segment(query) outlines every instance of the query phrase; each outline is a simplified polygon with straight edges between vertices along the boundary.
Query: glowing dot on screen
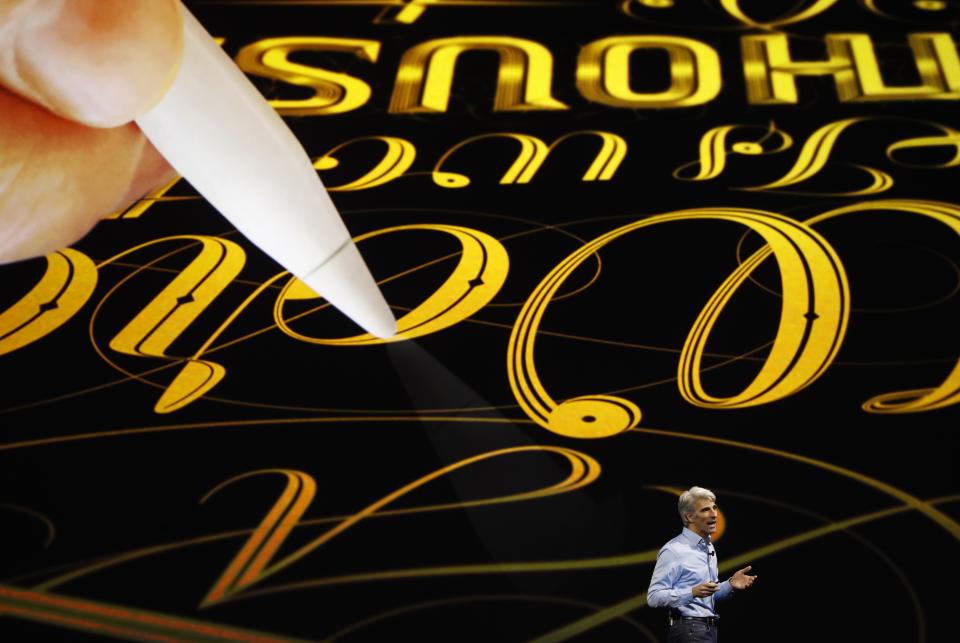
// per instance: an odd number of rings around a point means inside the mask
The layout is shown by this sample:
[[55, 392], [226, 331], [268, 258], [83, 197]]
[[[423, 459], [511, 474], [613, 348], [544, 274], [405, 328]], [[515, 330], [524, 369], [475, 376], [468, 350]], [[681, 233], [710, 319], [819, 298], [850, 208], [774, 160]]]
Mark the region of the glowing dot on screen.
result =
[[732, 146], [733, 151], [740, 154], [749, 155], [757, 155], [763, 152], [762, 146], [756, 143], [746, 142], [740, 142], [742, 143], [737, 143]]

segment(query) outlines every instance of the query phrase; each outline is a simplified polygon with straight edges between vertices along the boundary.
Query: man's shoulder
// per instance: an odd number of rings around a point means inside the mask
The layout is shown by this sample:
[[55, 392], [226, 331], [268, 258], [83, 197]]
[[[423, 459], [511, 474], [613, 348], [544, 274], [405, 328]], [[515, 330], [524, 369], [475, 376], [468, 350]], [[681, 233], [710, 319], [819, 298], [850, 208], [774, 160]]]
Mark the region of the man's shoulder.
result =
[[676, 553], [690, 548], [688, 544], [682, 533], [681, 533], [665, 543], [661, 548], [658, 555], [668, 551]]

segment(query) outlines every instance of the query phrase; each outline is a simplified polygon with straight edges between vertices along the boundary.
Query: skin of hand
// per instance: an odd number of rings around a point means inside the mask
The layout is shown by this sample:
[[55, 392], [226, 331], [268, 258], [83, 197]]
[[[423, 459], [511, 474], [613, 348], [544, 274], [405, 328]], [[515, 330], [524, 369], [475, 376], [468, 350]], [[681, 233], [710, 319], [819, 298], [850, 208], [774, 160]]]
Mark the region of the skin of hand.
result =
[[752, 569], [752, 566], [748, 566], [737, 571], [730, 579], [731, 585], [737, 590], [743, 590], [749, 588], [755, 581], [757, 577], [756, 575], [750, 575], [746, 574]]
[[695, 598], [701, 598], [709, 596], [716, 592], [719, 588], [719, 584], [715, 582], [704, 582], [692, 588], [692, 593]]
[[0, 239], [0, 264], [40, 256], [78, 241], [100, 218], [125, 207], [152, 188], [172, 179], [176, 175], [131, 121], [155, 105], [171, 85], [179, 66], [182, 44], [182, 20], [177, 0], [0, 0]]

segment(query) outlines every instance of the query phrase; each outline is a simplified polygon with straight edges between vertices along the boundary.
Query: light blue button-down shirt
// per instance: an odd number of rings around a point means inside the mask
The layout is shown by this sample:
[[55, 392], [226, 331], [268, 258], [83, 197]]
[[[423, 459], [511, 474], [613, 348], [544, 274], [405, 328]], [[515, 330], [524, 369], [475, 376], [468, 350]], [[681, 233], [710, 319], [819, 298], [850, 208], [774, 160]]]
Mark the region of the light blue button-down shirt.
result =
[[734, 590], [729, 581], [724, 581], [713, 595], [701, 598], [693, 598], [692, 587], [705, 582], [718, 580], [717, 559], [712, 542], [703, 538], [685, 526], [681, 534], [670, 540], [660, 549], [648, 590], [647, 601], [652, 608], [667, 607], [683, 616], [717, 617], [716, 602], [730, 596]]

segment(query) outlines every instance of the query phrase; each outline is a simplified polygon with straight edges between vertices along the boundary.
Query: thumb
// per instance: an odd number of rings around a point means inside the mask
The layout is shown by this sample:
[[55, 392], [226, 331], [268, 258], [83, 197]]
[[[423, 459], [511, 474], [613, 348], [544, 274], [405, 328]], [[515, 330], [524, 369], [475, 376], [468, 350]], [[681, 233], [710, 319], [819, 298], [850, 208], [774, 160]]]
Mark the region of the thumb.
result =
[[179, 67], [183, 29], [177, 0], [0, 0], [0, 82], [14, 92], [67, 119], [98, 127], [113, 127], [130, 121], [152, 107], [168, 89]]

